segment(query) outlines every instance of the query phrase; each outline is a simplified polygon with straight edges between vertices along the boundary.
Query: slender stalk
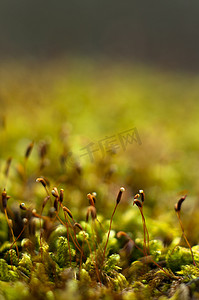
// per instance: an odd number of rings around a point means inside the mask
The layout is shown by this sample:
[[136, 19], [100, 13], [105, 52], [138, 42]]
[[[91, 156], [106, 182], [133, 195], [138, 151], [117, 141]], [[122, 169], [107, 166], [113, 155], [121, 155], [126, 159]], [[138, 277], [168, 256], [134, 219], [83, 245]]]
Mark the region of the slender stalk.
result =
[[[63, 210], [64, 214], [65, 220], [67, 219], [68, 224], [70, 224], [69, 227], [73, 229], [74, 234], [76, 243], [79, 247], [81, 250], [80, 252], [83, 252], [83, 250], [82, 250], [80, 245], [77, 239], [75, 230], [73, 226], [71, 224], [68, 216], [66, 212]], [[75, 221], [73, 217], [72, 218], [72, 219], [75, 224]], [[62, 210], [63, 208], [63, 206], [61, 202]]]
[[[70, 236], [75, 246], [80, 252], [81, 254], [82, 251], [75, 242], [75, 241], [71, 233], [70, 234], [70, 230], [69, 232]], [[57, 219], [61, 222], [60, 223], [66, 227], [67, 226], [61, 219], [58, 215], [56, 215]], [[72, 226], [68, 226], [71, 227], [72, 229]]]
[[[9, 250], [11, 250], [13, 246], [20, 237], [24, 231], [27, 224], [25, 223], [23, 228], [19, 235], [17, 237], [13, 242], [10, 247]], [[5, 257], [6, 258], [8, 254], [8, 252]]]
[[[146, 225], [145, 217], [144, 216], [142, 207], [139, 207], [140, 212], [142, 217], [143, 226], [144, 236], [144, 242], [145, 254], [146, 256], [149, 255], [149, 235]], [[147, 239], [147, 243], [146, 241]], [[147, 252], [148, 250], [148, 254]]]
[[193, 262], [193, 263], [196, 267], [196, 264], [194, 258], [193, 252], [190, 244], [185, 234], [184, 228], [182, 223], [180, 215], [180, 211], [176, 211], [177, 216], [179, 221], [183, 236], [190, 250]]
[[67, 233], [67, 239], [69, 252], [70, 260], [70, 268], [72, 265], [71, 250], [70, 248], [69, 237], [69, 230], [66, 217], [65, 214], [64, 212], [64, 214], [66, 227]]
[[109, 239], [111, 229], [113, 218], [114, 215], [118, 205], [118, 203], [116, 203], [115, 207], [112, 214], [110, 222], [108, 234], [106, 242], [103, 253], [102, 261], [102, 265], [103, 265], [105, 257], [107, 247]]
[[4, 210], [7, 222], [10, 229], [12, 236], [14, 244], [15, 242], [16, 248], [18, 259], [19, 261], [19, 252], [17, 244], [15, 241], [15, 238], [12, 227], [11, 227], [8, 217], [6, 208], [4, 208]]
[[106, 250], [108, 243], [111, 229], [113, 218], [116, 211], [117, 207], [121, 200], [122, 195], [125, 190], [125, 188], [123, 187], [121, 187], [117, 196], [116, 203], [116, 204], [113, 211], [111, 218], [110, 223], [108, 234], [106, 242], [104, 249], [102, 260], [102, 267], [105, 259]]

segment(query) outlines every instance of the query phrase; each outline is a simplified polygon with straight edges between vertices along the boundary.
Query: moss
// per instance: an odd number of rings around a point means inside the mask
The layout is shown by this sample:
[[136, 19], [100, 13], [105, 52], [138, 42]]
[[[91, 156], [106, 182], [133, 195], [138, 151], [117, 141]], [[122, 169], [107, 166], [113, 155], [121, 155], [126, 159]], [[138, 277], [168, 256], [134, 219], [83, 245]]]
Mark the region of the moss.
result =
[[120, 260], [120, 256], [117, 254], [112, 254], [108, 259], [105, 265], [104, 270], [108, 274], [114, 270], [118, 270], [122, 269], [118, 266]]
[[7, 251], [5, 255], [4, 256], [4, 257], [8, 264], [15, 265], [13, 266], [18, 266], [19, 260], [15, 250], [13, 249], [9, 249], [11, 250]]
[[169, 250], [167, 254], [166, 259], [167, 267], [171, 269], [174, 272], [181, 270], [182, 266], [186, 265], [193, 264], [193, 262], [191, 254], [189, 249], [182, 247], [178, 246], [172, 250]]
[[19, 277], [19, 275], [18, 275], [16, 267], [13, 266], [12, 268], [8, 265], [4, 259], [0, 259], [0, 280], [5, 281], [14, 281], [18, 279]]
[[66, 232], [66, 227], [62, 225], [58, 225], [55, 229], [51, 234], [48, 240], [49, 250], [51, 251], [55, 251], [57, 248], [57, 243], [58, 237], [62, 236], [66, 236], [67, 230]]
[[144, 264], [140, 261], [134, 261], [130, 266], [127, 271], [126, 276], [130, 282], [134, 281], [139, 277], [144, 274], [145, 270], [145, 268]]
[[58, 264], [60, 267], [64, 267], [69, 266], [70, 260], [70, 254], [72, 259], [75, 257], [75, 252], [71, 244], [70, 249], [70, 253], [69, 251], [68, 242], [66, 238], [62, 236], [59, 236], [57, 242], [57, 252], [55, 256], [55, 259]]
[[157, 263], [161, 257], [162, 260], [162, 253], [164, 248], [163, 244], [161, 240], [150, 240], [149, 244], [150, 256], [151, 254]]
[[31, 299], [31, 297], [29, 293], [29, 289], [27, 285], [19, 281], [12, 283], [10, 283], [0, 282], [0, 290], [4, 292], [2, 292], [4, 298], [0, 298], [3, 300], [24, 300]]
[[[7, 241], [3, 243], [0, 248], [0, 253], [3, 254], [10, 250], [10, 248], [12, 245], [13, 244]], [[15, 248], [15, 244], [14, 244], [12, 248]]]
[[185, 281], [189, 281], [195, 279], [199, 277], [199, 270], [198, 266], [190, 265], [185, 265], [181, 267], [181, 271], [179, 271], [176, 273], [182, 276], [183, 276], [184, 280]]
[[27, 269], [29, 271], [31, 271], [33, 265], [32, 264], [31, 256], [29, 254], [25, 253], [23, 253], [22, 257], [19, 263], [19, 267], [23, 267]]

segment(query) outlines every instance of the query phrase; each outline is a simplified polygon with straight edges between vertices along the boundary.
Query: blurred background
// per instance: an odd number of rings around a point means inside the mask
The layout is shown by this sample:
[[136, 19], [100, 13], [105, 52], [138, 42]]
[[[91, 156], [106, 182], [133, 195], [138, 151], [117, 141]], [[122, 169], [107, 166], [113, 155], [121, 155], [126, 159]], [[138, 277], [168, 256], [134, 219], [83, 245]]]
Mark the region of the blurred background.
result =
[[49, 59], [60, 57], [61, 55], [70, 54], [78, 56], [86, 55], [95, 59], [104, 56], [112, 60], [119, 60], [118, 59], [137, 62], [154, 64], [169, 69], [175, 69], [198, 70], [199, 65], [198, 60], [199, 43], [198, 40], [199, 27], [198, 12], [199, 6], [197, 1], [188, 2], [184, 0], [164, 1], [133, 1], [127, 0], [121, 4], [121, 1], [93, 1], [89, 0], [79, 1], [67, 1], [61, 0], [57, 2], [50, 0], [47, 3], [35, 0], [24, 1], [2, 0], [0, 14], [0, 32], [1, 36], [0, 47], [0, 52], [2, 57], [9, 56], [16, 58], [23, 57]]
[[[28, 197], [20, 191], [20, 167], [23, 162], [26, 147], [31, 141], [35, 143], [27, 171], [32, 181], [38, 176], [45, 176], [53, 183], [68, 190], [68, 202], [81, 215], [80, 205], [87, 205], [85, 198], [86, 193], [96, 190], [99, 196], [98, 209], [102, 212], [104, 208], [102, 204], [111, 208], [119, 187], [124, 185], [127, 190], [124, 200], [123, 212], [131, 211], [131, 215], [126, 216], [123, 228], [128, 230], [132, 224], [132, 197], [140, 189], [144, 189], [146, 196], [146, 214], [150, 217], [161, 219], [164, 213], [164, 219], [172, 228], [175, 217], [173, 206], [181, 195], [188, 194], [186, 202], [187, 226], [193, 227], [193, 220], [198, 220], [199, 168], [199, 87], [199, 5], [198, 1], [173, 0], [169, 1], [102, 1], [75, 1], [1, 0], [0, 7], [0, 105], [1, 147], [0, 147], [2, 179], [6, 161], [10, 155], [13, 159], [8, 187], [11, 195], [18, 199]], [[129, 136], [124, 149], [119, 138], [135, 127], [140, 141]], [[42, 145], [46, 145], [46, 153], [42, 159], [41, 155]], [[192, 242], [198, 242], [197, 233], [192, 235]], [[35, 201], [34, 196], [30, 194], [27, 201]], [[37, 165], [41, 166], [35, 171]]]

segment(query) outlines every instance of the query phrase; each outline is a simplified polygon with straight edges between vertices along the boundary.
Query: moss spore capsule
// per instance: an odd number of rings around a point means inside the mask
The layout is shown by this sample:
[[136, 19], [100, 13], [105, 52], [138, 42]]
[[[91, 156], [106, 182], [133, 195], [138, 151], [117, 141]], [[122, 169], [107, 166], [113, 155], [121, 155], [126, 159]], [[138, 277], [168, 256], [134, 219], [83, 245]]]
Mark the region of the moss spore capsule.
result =
[[141, 206], [143, 206], [141, 201], [138, 199], [134, 199], [133, 204], [134, 206], [134, 204], [141, 208], [143, 207]]
[[59, 200], [61, 204], [63, 202], [64, 194], [64, 189], [60, 189], [60, 193]]
[[7, 205], [7, 199], [8, 201], [7, 196], [7, 194], [5, 188], [4, 191], [2, 193], [2, 204], [4, 209], [6, 209]]
[[51, 192], [54, 197], [59, 198], [59, 195], [58, 190], [55, 186]]
[[63, 209], [66, 213], [67, 211], [67, 213], [70, 217], [72, 220], [73, 218], [71, 211], [67, 208], [68, 207], [63, 206]]
[[25, 210], [26, 210], [26, 208], [25, 203], [21, 203], [20, 205], [20, 209]]
[[27, 159], [30, 155], [34, 145], [34, 142], [31, 142], [28, 146], [25, 153], [25, 158]]
[[142, 202], [144, 202], [145, 198], [145, 195], [143, 190], [139, 190], [140, 197]]
[[46, 184], [47, 185], [45, 180], [43, 180], [45, 179], [40, 177], [36, 179], [36, 182], [40, 182], [43, 186], [45, 188], [46, 188]]
[[188, 196], [186, 195], [182, 197], [181, 197], [179, 201], [175, 204], [174, 208], [176, 212], [180, 212], [182, 204], [186, 198]]
[[89, 199], [89, 202], [91, 206], [95, 206], [94, 196], [93, 198], [92, 194], [88, 193], [90, 194], [87, 194], [87, 198]]
[[125, 190], [125, 188], [123, 187], [121, 187], [118, 194], [116, 201], [117, 204], [119, 204], [121, 200], [122, 195]]

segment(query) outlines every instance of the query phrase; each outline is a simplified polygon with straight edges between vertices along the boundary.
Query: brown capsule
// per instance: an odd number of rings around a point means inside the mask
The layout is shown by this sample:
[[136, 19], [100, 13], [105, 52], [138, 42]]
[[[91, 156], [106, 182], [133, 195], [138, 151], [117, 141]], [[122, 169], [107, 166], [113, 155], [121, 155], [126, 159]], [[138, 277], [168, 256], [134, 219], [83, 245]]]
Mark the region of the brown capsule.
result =
[[43, 179], [45, 178], [38, 178], [37, 177], [36, 182], [40, 182], [43, 186], [45, 189], [46, 185], [47, 185], [45, 180]]
[[32, 149], [34, 145], [34, 142], [31, 142], [28, 146], [25, 153], [25, 157], [26, 159], [30, 156]]
[[78, 223], [75, 223], [74, 226], [75, 227], [79, 228], [82, 232], [83, 230], [82, 226]]
[[58, 198], [55, 198], [54, 203], [54, 207], [56, 212], [58, 209]]
[[182, 204], [186, 198], [188, 196], [186, 195], [182, 197], [181, 197], [179, 201], [175, 204], [174, 208], [176, 212], [179, 212], [181, 209]]
[[65, 168], [66, 162], [66, 154], [64, 153], [65, 154], [61, 154], [59, 158], [60, 164], [62, 168]]
[[96, 208], [93, 206], [89, 206], [87, 210], [86, 219], [87, 223], [90, 215], [91, 215], [92, 220], [95, 220], [97, 216], [96, 212]]
[[140, 197], [139, 193], [138, 195], [137, 193], [134, 197], [134, 199], [136, 199]]
[[64, 189], [60, 189], [60, 193], [59, 200], [61, 204], [63, 202], [64, 194]]
[[39, 148], [39, 154], [41, 159], [44, 159], [47, 153], [48, 144], [44, 141], [40, 143]]
[[122, 251], [126, 252], [125, 253], [125, 256], [129, 257], [131, 254], [135, 244], [133, 240], [129, 239], [128, 241], [122, 249]]
[[46, 196], [44, 199], [42, 206], [42, 208], [44, 208], [50, 198], [50, 196]]
[[124, 187], [121, 187], [118, 194], [116, 201], [116, 202], [118, 205], [121, 200], [122, 195], [125, 190]]
[[2, 193], [2, 204], [4, 209], [6, 209], [7, 205], [7, 202], [10, 197], [11, 196], [7, 196], [6, 190], [4, 189]]
[[95, 206], [95, 203], [92, 195], [90, 193], [88, 194], [87, 195], [88, 200], [89, 198], [89, 202], [91, 206]]
[[4, 173], [7, 178], [9, 171], [12, 160], [12, 159], [13, 158], [9, 157], [6, 162], [6, 167]]
[[142, 202], [144, 202], [145, 198], [145, 195], [143, 190], [139, 190], [140, 197]]
[[141, 201], [137, 199], [134, 199], [133, 206], [135, 203], [138, 207], [142, 208], [142, 206], [143, 206]]
[[28, 220], [27, 218], [23, 218], [23, 220], [22, 220], [25, 226], [26, 224], [27, 226]]
[[59, 198], [59, 194], [57, 189], [55, 186], [51, 192], [54, 197]]
[[126, 233], [123, 231], [119, 231], [117, 234], [117, 238], [121, 238], [123, 236], [128, 237]]
[[72, 220], [73, 218], [71, 211], [67, 208], [68, 207], [63, 206], [63, 209], [66, 213], [67, 211], [67, 213]]
[[94, 203], [96, 203], [96, 199], [97, 193], [96, 192], [92, 192], [92, 195]]
[[16, 167], [16, 169], [17, 173], [21, 180], [22, 178], [24, 181], [25, 174], [24, 170], [24, 166], [20, 164], [19, 163]]
[[21, 203], [20, 205], [20, 209], [24, 210], [28, 210], [27, 209], [25, 205], [25, 203]]

